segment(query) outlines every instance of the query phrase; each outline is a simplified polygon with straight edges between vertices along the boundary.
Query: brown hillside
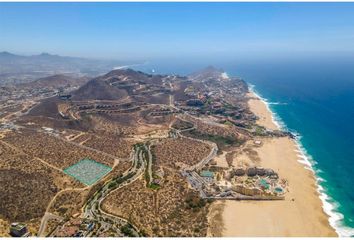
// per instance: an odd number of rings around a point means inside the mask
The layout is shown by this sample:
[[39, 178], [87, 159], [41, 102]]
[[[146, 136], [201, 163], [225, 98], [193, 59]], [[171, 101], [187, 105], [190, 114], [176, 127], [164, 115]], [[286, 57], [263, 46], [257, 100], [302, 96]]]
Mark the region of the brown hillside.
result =
[[99, 78], [96, 78], [91, 80], [77, 90], [73, 92], [73, 100], [118, 100], [127, 96], [128, 95], [126, 90], [117, 88], [117, 87], [112, 86], [107, 82]]

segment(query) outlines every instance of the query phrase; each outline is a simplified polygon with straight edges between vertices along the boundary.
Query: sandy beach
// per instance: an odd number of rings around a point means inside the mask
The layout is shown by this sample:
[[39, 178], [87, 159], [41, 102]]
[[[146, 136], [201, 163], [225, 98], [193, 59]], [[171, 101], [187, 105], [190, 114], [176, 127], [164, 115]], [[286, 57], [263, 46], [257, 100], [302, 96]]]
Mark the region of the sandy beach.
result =
[[[285, 137], [284, 138], [270, 139], [263, 140], [262, 146], [255, 149], [258, 153], [262, 166], [266, 168], [272, 168], [278, 172], [281, 178], [285, 178], [289, 184], [288, 192], [284, 201], [224, 201], [221, 221], [223, 227], [221, 231], [221, 236], [231, 237], [244, 236], [254, 237], [258, 236], [309, 237], [337, 236], [336, 232], [329, 224], [328, 217], [324, 212], [322, 208], [322, 203], [318, 195], [316, 183], [313, 173], [309, 170], [305, 169], [303, 165], [297, 161], [299, 157], [297, 155], [295, 142], [289, 138]], [[260, 118], [258, 124], [262, 125], [270, 129], [277, 129], [277, 126], [273, 123], [271, 114], [263, 102], [255, 99], [250, 99], [249, 104], [252, 111]], [[216, 236], [220, 234], [211, 230], [209, 234]]]
[[269, 112], [266, 105], [261, 101], [258, 98], [254, 93], [250, 93], [249, 92], [248, 97], [252, 98], [248, 101], [249, 108], [250, 106], [251, 111], [259, 117], [259, 120], [257, 120], [257, 124], [258, 124], [272, 130], [277, 130], [278, 128], [273, 121], [271, 113]]

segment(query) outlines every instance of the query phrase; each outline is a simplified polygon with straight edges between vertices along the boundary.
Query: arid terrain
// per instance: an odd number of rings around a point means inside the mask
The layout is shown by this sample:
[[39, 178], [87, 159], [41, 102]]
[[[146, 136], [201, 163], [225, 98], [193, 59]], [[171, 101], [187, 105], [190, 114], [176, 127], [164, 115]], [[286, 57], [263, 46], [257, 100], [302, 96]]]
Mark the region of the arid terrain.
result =
[[[23, 222], [32, 236], [207, 236], [209, 225], [208, 215], [213, 202], [225, 199], [262, 200], [284, 199], [287, 189], [287, 180], [273, 169], [263, 167], [255, 150], [264, 138], [291, 137], [289, 133], [268, 129], [257, 124], [257, 118], [248, 107], [249, 94], [247, 84], [239, 78], [229, 77], [221, 70], [210, 67], [187, 76], [148, 74], [130, 69], [119, 69], [91, 79], [60, 76], [54, 76], [15, 86], [11, 89], [1, 89], [7, 93], [1, 98], [0, 118], [0, 196], [1, 200], [0, 215], [0, 236], [8, 236], [11, 222]], [[15, 97], [19, 90], [22, 98]], [[33, 91], [41, 88], [47, 91]]]

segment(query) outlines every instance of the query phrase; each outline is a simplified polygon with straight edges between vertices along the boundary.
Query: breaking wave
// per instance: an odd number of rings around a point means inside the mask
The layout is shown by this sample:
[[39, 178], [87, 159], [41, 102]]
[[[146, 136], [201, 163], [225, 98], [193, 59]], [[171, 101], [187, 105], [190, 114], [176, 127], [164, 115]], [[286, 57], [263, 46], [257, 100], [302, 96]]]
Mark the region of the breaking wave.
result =
[[321, 185], [327, 181], [317, 175], [323, 172], [322, 170], [317, 168], [317, 163], [304, 147], [301, 141], [302, 137], [299, 133], [294, 130], [289, 129], [283, 121], [275, 111], [270, 108], [270, 105], [287, 105], [287, 103], [271, 102], [264, 98], [255, 90], [255, 86], [251, 84], [248, 84], [250, 89], [266, 106], [272, 116], [272, 120], [276, 126], [278, 126], [282, 130], [291, 132], [295, 137], [295, 141], [297, 148], [295, 151], [298, 157], [298, 162], [304, 165], [304, 168], [309, 170], [313, 172], [316, 180], [317, 191], [322, 202], [322, 207], [325, 213], [329, 216], [328, 220], [330, 225], [334, 228], [339, 237], [354, 237], [354, 229], [350, 227], [345, 226], [343, 223], [344, 216], [338, 210], [340, 205], [327, 193], [325, 188]]

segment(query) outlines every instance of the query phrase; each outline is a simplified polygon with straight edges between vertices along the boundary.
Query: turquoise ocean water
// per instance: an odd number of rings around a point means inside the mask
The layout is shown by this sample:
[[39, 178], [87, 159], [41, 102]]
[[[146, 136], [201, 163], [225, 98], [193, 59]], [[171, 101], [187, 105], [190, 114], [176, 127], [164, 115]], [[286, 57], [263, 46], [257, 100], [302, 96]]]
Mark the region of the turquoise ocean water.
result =
[[[318, 180], [319, 190], [325, 212], [329, 215], [330, 224], [334, 227], [340, 236], [354, 236], [354, 58], [344, 57], [340, 58], [322, 58], [244, 62], [240, 61], [219, 62], [215, 65], [223, 68], [229, 75], [238, 76], [244, 79], [253, 89], [266, 102], [273, 113], [276, 121], [284, 128], [298, 134], [299, 160], [307, 167], [313, 169]], [[188, 74], [200, 68], [206, 65], [202, 63], [172, 62], [150, 63], [138, 67], [138, 69], [149, 72]]]

